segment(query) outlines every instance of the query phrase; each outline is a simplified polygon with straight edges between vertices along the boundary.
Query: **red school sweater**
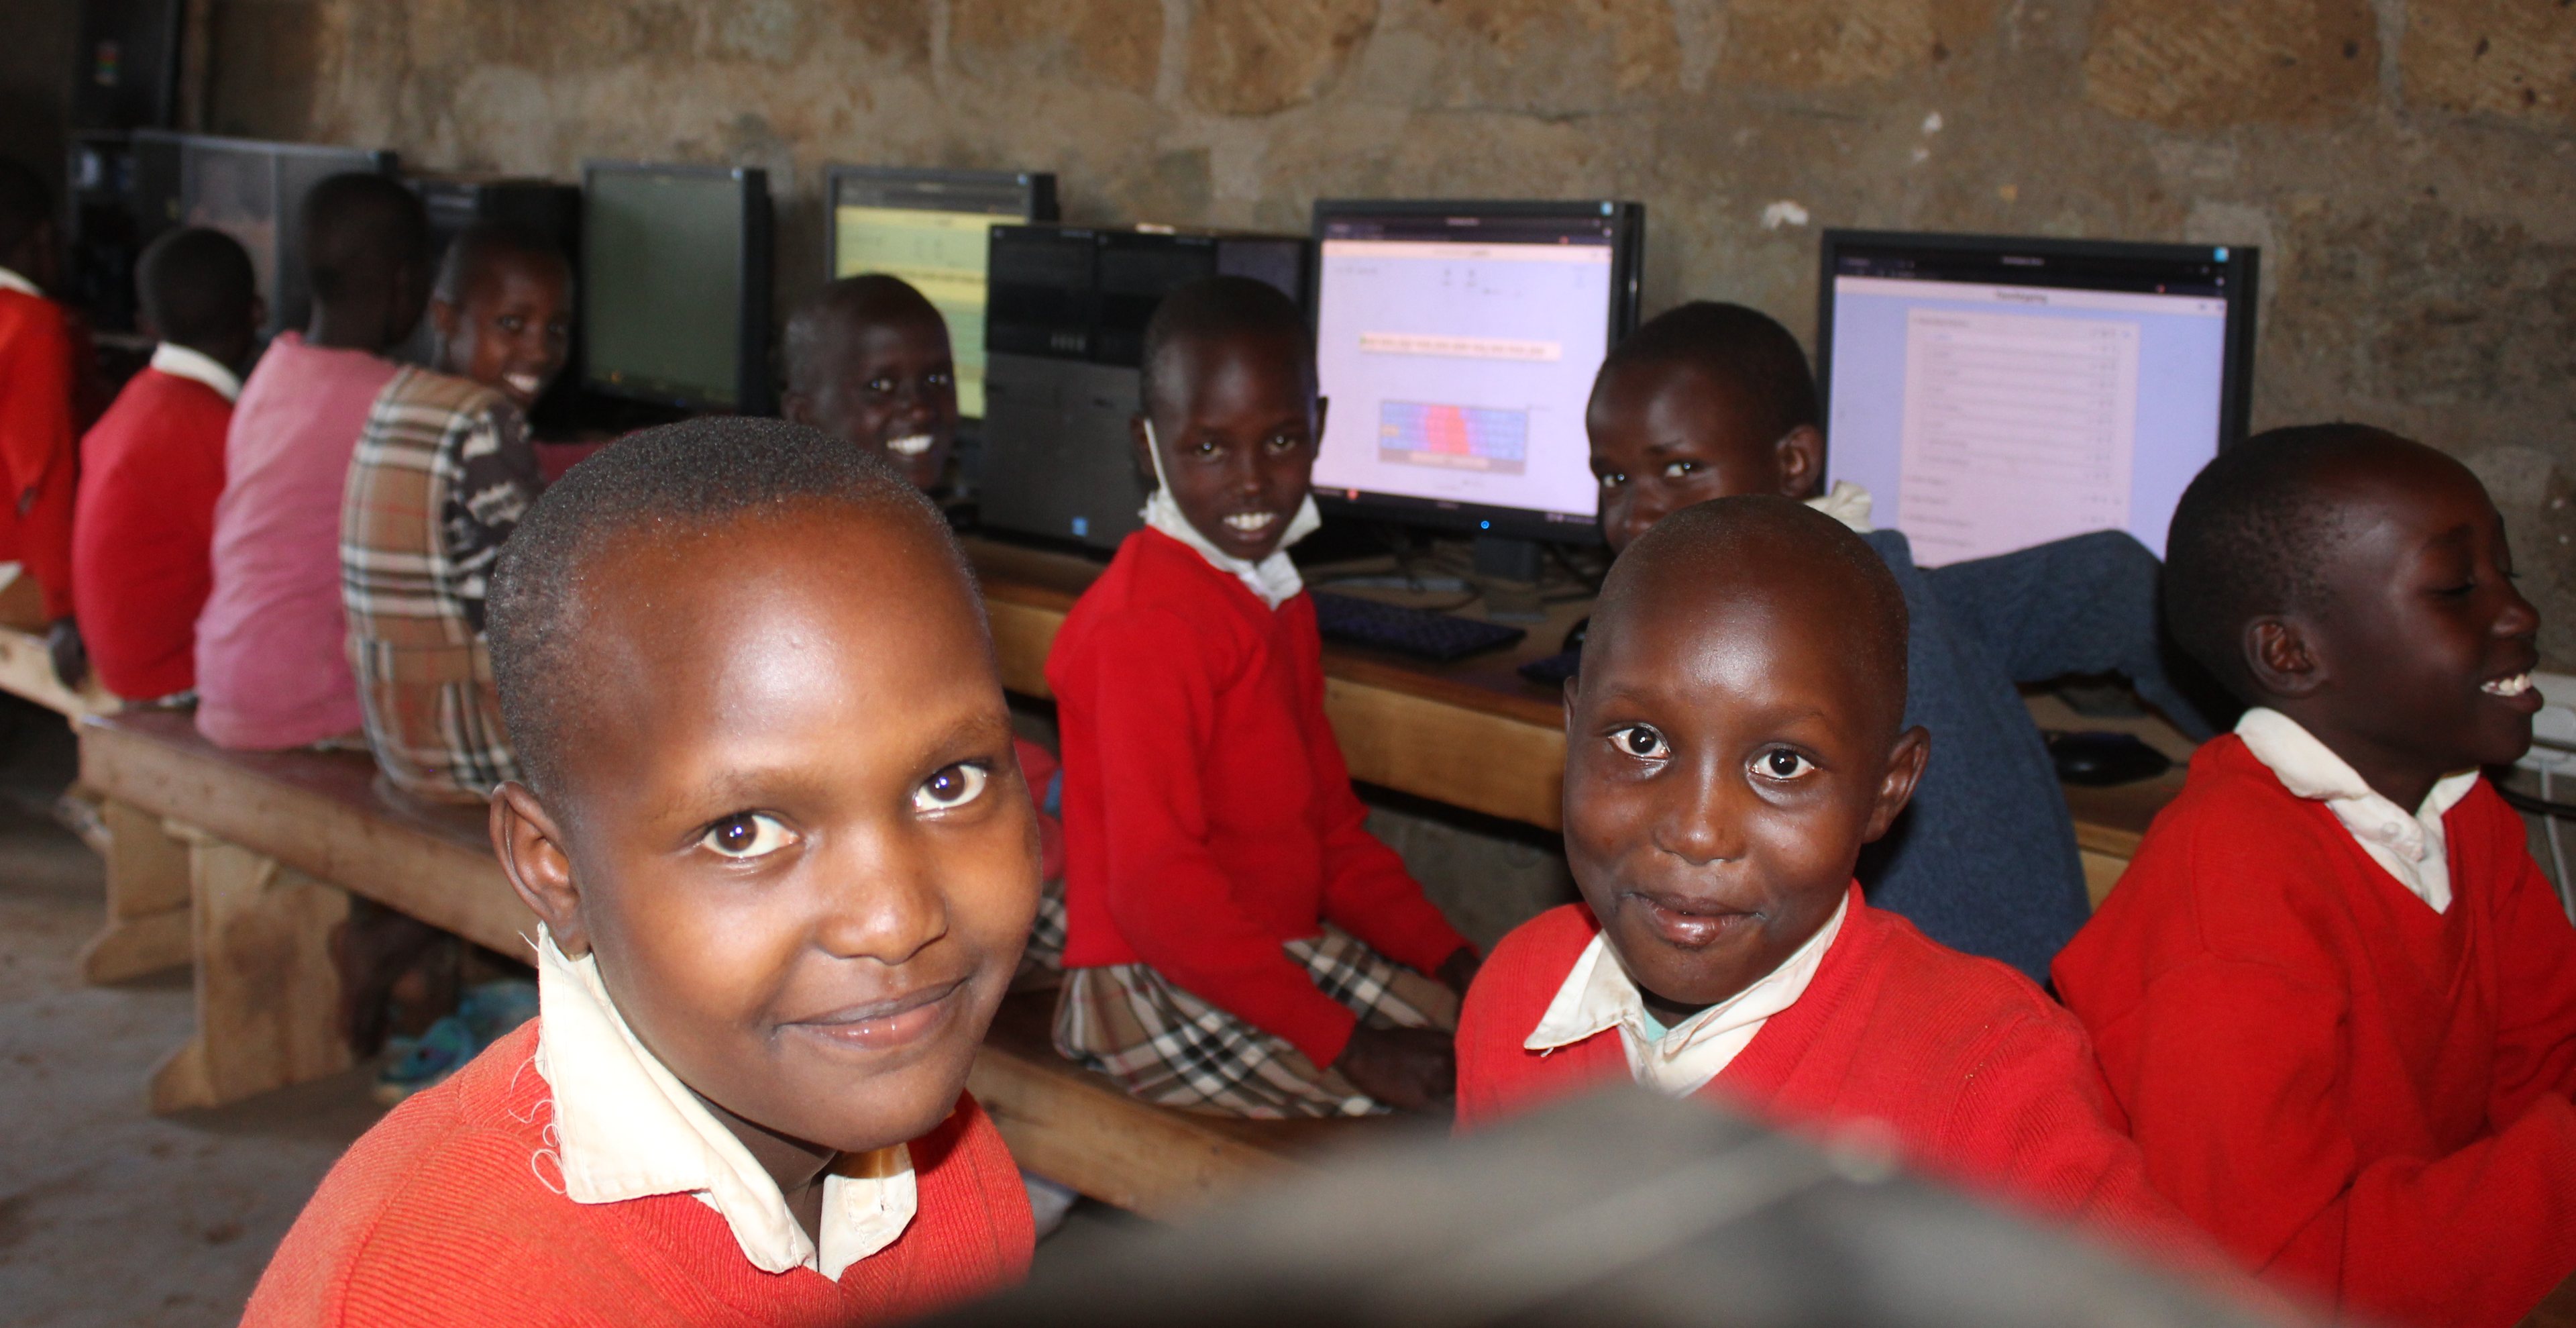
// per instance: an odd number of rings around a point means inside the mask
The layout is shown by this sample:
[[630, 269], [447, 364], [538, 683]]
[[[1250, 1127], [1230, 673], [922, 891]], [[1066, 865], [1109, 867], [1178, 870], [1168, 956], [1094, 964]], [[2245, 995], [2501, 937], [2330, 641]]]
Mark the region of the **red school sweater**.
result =
[[2576, 1267], [2576, 933], [2528, 854], [2523, 823], [2483, 781], [2444, 817], [2453, 904], [2438, 915], [2371, 860], [2324, 804], [2295, 796], [2232, 734], [2201, 747], [2180, 796], [2155, 820], [2116, 891], [2054, 963], [2057, 990], [2090, 1027], [2111, 1088], [2145, 1153], [2151, 1180], [2257, 1273], [2357, 1316], [2410, 1324], [2513, 1324]]
[[194, 684], [194, 622], [211, 589], [210, 554], [214, 509], [224, 484], [224, 449], [232, 403], [205, 383], [147, 368], [135, 376], [81, 442], [81, 470], [73, 519], [72, 579], [82, 636], [101, 681], [121, 698], [147, 700], [189, 690]]
[[1334, 923], [1393, 960], [1429, 973], [1468, 943], [1427, 900], [1396, 854], [1362, 828], [1365, 815], [1324, 712], [1320, 644], [1311, 597], [1301, 593], [1274, 610], [1183, 543], [1148, 528], [1128, 536], [1105, 573], [1077, 602], [1054, 642], [1045, 672], [1058, 704], [1064, 784], [1068, 969], [1144, 962], [1181, 987], [1294, 1046], [1321, 1068], [1339, 1058], [1356, 1016], [1322, 992], [1280, 946]]
[[726, 1325], [735, 1328], [888, 1322], [998, 1288], [1023, 1276], [1034, 1242], [1020, 1175], [992, 1124], [970, 1096], [933, 1132], [908, 1144], [917, 1180], [917, 1215], [895, 1243], [846, 1269], [837, 1283], [806, 1267], [768, 1274], [748, 1262], [720, 1213], [684, 1193], [597, 1205], [571, 1202], [549, 1168], [549, 1091], [532, 1064], [540, 1023], [533, 1021], [491, 1047], [445, 1084], [412, 1097], [372, 1128], [337, 1162], [280, 1247], [250, 1299], [244, 1328], [274, 1325]]
[[[2148, 1185], [2138, 1150], [2120, 1129], [2080, 1024], [2018, 971], [1940, 946], [1898, 915], [1868, 906], [1855, 882], [1842, 926], [1804, 994], [1763, 1028], [1698, 1095], [1792, 1129], [1873, 1123], [1890, 1132], [1908, 1165], [1964, 1188], [2188, 1265], [2208, 1265], [2205, 1239]], [[1545, 1053], [1524, 1046], [1599, 926], [1585, 905], [1569, 903], [1520, 926], [1498, 945], [1467, 994], [1457, 1038], [1458, 1122], [1464, 1130], [1631, 1074], [1618, 1029]]]
[[18, 561], [42, 589], [45, 617], [56, 620], [74, 614], [71, 547], [77, 440], [75, 331], [61, 305], [14, 289], [0, 289], [0, 561]]

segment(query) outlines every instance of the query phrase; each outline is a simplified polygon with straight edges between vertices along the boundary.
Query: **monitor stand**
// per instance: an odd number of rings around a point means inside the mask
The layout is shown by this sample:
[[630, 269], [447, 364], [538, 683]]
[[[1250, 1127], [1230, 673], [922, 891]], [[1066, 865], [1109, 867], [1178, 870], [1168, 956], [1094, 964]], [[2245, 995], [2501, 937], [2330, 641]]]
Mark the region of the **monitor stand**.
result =
[[1481, 534], [1473, 539], [1473, 567], [1477, 576], [1518, 583], [1534, 583], [1540, 580], [1544, 562], [1543, 551], [1538, 541]]

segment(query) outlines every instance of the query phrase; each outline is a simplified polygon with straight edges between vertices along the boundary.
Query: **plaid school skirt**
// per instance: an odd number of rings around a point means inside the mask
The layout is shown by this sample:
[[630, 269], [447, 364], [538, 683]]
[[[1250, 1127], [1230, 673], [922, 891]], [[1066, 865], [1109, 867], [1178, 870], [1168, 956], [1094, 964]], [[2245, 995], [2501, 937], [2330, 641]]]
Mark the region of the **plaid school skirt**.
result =
[[[1070, 1060], [1115, 1079], [1132, 1094], [1146, 1101], [1214, 1114], [1266, 1119], [1363, 1115], [1388, 1111], [1330, 1067], [1318, 1067], [1295, 1047], [1210, 1004], [1140, 963], [1066, 970], [1053, 1026], [1055, 1047]], [[1288, 941], [1282, 948], [1304, 968], [1320, 990], [1374, 1026], [1455, 1030], [1459, 999], [1448, 987], [1378, 953], [1346, 932], [1328, 926], [1318, 937]]]

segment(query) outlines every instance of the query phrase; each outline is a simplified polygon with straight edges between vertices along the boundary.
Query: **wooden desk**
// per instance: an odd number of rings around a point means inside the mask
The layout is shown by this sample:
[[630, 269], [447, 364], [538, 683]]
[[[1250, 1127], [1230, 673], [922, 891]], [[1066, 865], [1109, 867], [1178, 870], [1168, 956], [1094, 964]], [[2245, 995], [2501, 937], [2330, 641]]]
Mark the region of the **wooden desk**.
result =
[[44, 635], [14, 627], [0, 627], [0, 689], [75, 719], [84, 714], [109, 713], [121, 708], [122, 703], [99, 684], [93, 673], [79, 690], [65, 688], [55, 676]]
[[[524, 956], [537, 922], [512, 891], [491, 852], [483, 809], [419, 804], [382, 790], [369, 758], [357, 753], [235, 753], [207, 744], [183, 713], [140, 712], [86, 720], [80, 727], [83, 777], [148, 819], [153, 838], [118, 836], [114, 858], [154, 846], [156, 868], [177, 875], [194, 899], [191, 942], [196, 962], [197, 1030], [154, 1074], [150, 1096], [155, 1111], [219, 1104], [343, 1070], [350, 1060], [336, 1033], [337, 980], [328, 956], [328, 932], [347, 912], [348, 893], [361, 894], [504, 953]], [[1055, 1055], [1049, 1039], [1052, 992], [1008, 1000], [969, 1080], [1019, 1159], [1081, 1192], [1150, 1216], [1173, 1217], [1230, 1188], [1286, 1167], [1324, 1140], [1371, 1127], [1343, 1122], [1252, 1122], [1205, 1117], [1148, 1105]]]
[[[1552, 830], [1561, 829], [1563, 740], [1560, 697], [1554, 690], [1529, 683], [1514, 672], [1522, 662], [1555, 654], [1564, 635], [1590, 604], [1560, 604], [1517, 648], [1443, 666], [1330, 643], [1324, 649], [1326, 708], [1354, 779], [1447, 804]], [[1033, 698], [1050, 696], [1042, 671], [1048, 650], [1072, 603], [1100, 572], [1102, 565], [1079, 556], [969, 538], [966, 551], [982, 580], [1005, 688]], [[2090, 891], [2096, 905], [2120, 875], [2152, 816], [2180, 789], [2180, 765], [2163, 779], [2111, 789], [2067, 788]], [[2159, 720], [2108, 720], [2078, 716], [2053, 696], [2032, 697], [2033, 717], [2046, 728], [2133, 730], [2180, 762], [2188, 759], [2192, 745]]]
[[[1523, 662], [1556, 654], [1565, 632], [1589, 606], [1561, 605], [1516, 648], [1442, 666], [1330, 643], [1325, 646], [1326, 708], [1354, 779], [1477, 812], [1553, 830], [1560, 828], [1564, 749], [1560, 694], [1526, 681], [1513, 672]], [[1051, 696], [1043, 671], [1047, 653], [1073, 602], [1102, 570], [1101, 564], [1075, 556], [969, 538], [966, 551], [982, 580], [1004, 685], [1015, 693], [1043, 700]]]

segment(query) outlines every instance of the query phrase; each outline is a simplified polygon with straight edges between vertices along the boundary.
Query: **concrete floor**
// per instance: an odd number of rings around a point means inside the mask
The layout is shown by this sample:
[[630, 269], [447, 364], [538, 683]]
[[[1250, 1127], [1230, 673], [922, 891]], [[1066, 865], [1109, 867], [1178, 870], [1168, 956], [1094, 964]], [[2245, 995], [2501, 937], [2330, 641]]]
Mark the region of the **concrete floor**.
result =
[[[362, 1070], [215, 1110], [154, 1118], [145, 1108], [145, 1086], [153, 1067], [192, 1031], [192, 996], [184, 971], [115, 987], [87, 987], [77, 979], [73, 954], [103, 921], [102, 865], [83, 843], [45, 814], [74, 772], [72, 747], [59, 718], [0, 693], [0, 1328], [86, 1328], [89, 1324], [170, 1328], [234, 1324], [267, 1259], [335, 1158], [382, 1114], [367, 1095], [372, 1072]], [[1115, 1231], [1136, 1221], [1088, 1202], [1075, 1210], [1067, 1230]], [[1058, 1257], [1082, 1241], [1050, 1240], [1039, 1258]]]
[[101, 864], [87, 847], [41, 812], [70, 776], [69, 752], [57, 718], [12, 709], [0, 717], [0, 1327], [233, 1324], [268, 1257], [331, 1162], [381, 1114], [367, 1095], [368, 1076], [360, 1071], [223, 1109], [156, 1119], [145, 1108], [145, 1083], [157, 1062], [186, 1039], [191, 1027], [191, 996], [184, 971], [124, 987], [92, 988], [78, 982], [72, 955], [103, 919]]

